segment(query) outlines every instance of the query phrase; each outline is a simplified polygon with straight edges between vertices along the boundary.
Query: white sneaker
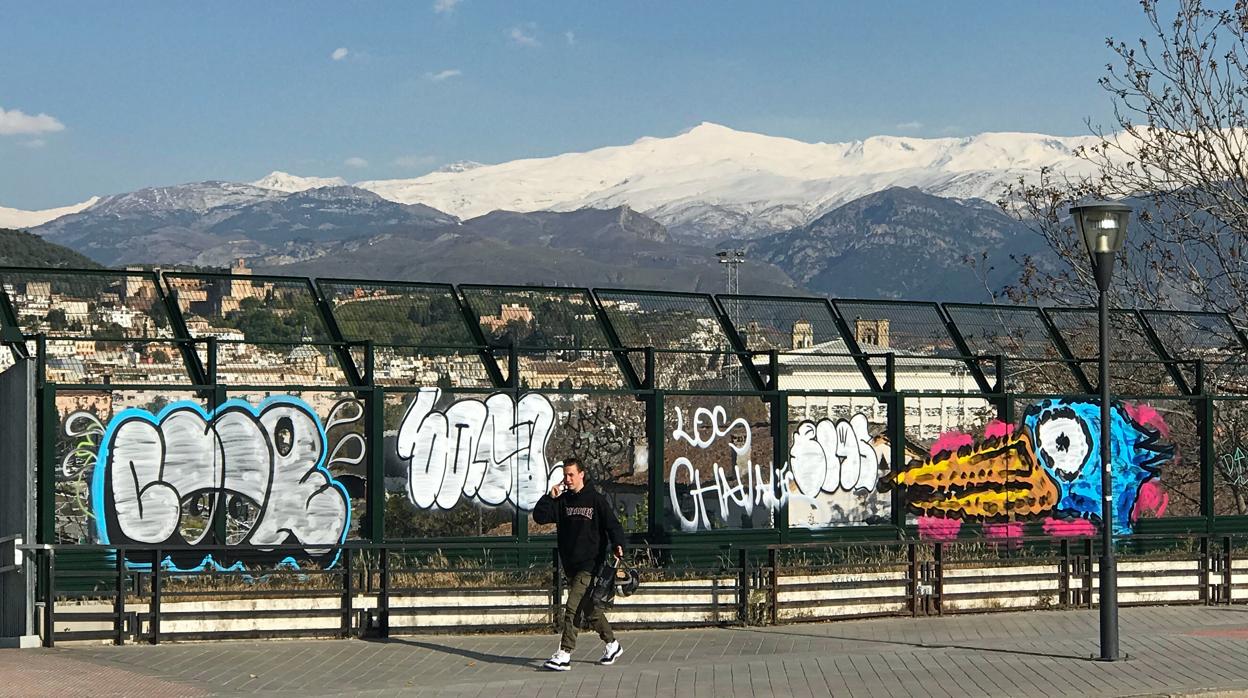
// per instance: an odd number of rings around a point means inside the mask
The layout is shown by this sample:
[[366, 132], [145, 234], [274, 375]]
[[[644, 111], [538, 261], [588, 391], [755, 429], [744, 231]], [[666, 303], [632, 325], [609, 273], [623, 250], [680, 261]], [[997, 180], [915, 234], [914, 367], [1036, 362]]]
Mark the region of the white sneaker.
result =
[[555, 671], [566, 671], [570, 670], [570, 653], [559, 648], [543, 665], [544, 668]]
[[604, 648], [603, 657], [599, 660], [599, 664], [604, 666], [613, 664], [622, 654], [622, 647], [618, 641], [613, 641], [606, 644]]

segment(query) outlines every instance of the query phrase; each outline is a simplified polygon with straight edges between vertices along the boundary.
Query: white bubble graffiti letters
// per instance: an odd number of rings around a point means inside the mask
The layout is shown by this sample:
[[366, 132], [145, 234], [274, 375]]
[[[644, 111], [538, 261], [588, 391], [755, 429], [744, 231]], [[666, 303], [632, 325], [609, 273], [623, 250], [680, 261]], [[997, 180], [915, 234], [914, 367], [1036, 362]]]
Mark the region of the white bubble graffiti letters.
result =
[[439, 388], [421, 388], [400, 423], [396, 443], [397, 455], [408, 463], [408, 497], [416, 507], [450, 509], [463, 497], [490, 506], [498, 506], [508, 502], [525, 511], [531, 510], [548, 486], [551, 469], [546, 459], [545, 448], [554, 424], [554, 408], [545, 396], [535, 393], [526, 394], [515, 404], [509, 395], [500, 393], [489, 396], [484, 402], [473, 399], [460, 400], [441, 411], [434, 409], [442, 395]]
[[310, 554], [320, 554], [344, 540], [349, 521], [349, 503], [344, 488], [324, 469], [325, 437], [317, 416], [307, 404], [293, 397], [267, 399], [258, 411], [243, 400], [231, 400], [209, 413], [195, 403], [175, 403], [156, 416], [139, 408], [123, 411], [110, 423], [92, 488], [101, 542], [197, 545], [206, 539], [217, 510], [224, 512], [228, 543], [262, 548], [298, 542]]
[[831, 494], [837, 491], [875, 491], [879, 475], [879, 460], [871, 442], [866, 415], [854, 414], [849, 421], [822, 419], [818, 422], [802, 421], [792, 436], [789, 456], [795, 482], [802, 494], [816, 496], [820, 491]]

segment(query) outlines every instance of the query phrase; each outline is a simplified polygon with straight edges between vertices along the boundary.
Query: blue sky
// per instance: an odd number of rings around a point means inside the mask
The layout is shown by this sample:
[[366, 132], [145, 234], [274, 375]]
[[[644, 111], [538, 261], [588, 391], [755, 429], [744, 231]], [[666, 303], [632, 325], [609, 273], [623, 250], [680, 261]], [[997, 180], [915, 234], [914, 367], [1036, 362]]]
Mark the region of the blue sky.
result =
[[969, 135], [986, 131], [1034, 131], [1060, 135], [1086, 134], [1085, 118], [1107, 123], [1111, 104], [1095, 82], [1111, 58], [1104, 37], [1138, 38], [1145, 26], [1136, 1], [1073, 2], [1068, 0], [723, 2], [415, 0], [411, 2], [76, 2], [0, 0], [0, 206], [31, 209], [72, 204], [89, 196], [205, 179], [254, 180], [273, 170], [357, 180], [418, 176], [454, 160], [497, 162], [628, 143], [642, 136], [670, 136], [704, 121], [809, 141], [844, 141], [882, 134], [925, 136]]

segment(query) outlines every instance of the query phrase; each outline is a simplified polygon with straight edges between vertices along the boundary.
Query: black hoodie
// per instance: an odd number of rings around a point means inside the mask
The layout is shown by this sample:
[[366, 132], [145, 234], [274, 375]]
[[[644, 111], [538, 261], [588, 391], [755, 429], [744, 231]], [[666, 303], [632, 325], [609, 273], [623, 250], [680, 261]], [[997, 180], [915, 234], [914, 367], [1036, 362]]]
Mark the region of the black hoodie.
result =
[[613, 546], [625, 546], [625, 534], [608, 501], [587, 483], [579, 492], [564, 491], [558, 498], [551, 498], [549, 492], [538, 500], [533, 511], [534, 520], [540, 524], [556, 523], [559, 554], [566, 574], [570, 576], [581, 571], [593, 572], [606, 556], [604, 542], [607, 537]]

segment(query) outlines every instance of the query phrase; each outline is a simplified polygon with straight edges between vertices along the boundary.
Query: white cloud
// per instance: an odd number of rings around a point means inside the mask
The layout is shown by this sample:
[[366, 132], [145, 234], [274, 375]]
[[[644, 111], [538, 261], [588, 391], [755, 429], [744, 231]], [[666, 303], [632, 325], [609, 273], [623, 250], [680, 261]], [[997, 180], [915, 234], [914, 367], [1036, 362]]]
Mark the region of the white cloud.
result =
[[56, 118], [43, 113], [36, 115], [29, 115], [19, 110], [6, 110], [0, 106], [0, 135], [34, 135], [43, 133], [58, 132], [64, 130], [65, 126]]
[[425, 74], [426, 79], [436, 82], [444, 81], [451, 78], [462, 76], [462, 71], [455, 69], [449, 69], [434, 73], [429, 72]]
[[433, 11], [438, 14], [451, 14], [462, 0], [435, 0], [433, 7]]
[[331, 59], [335, 61], [340, 61], [344, 59], [348, 56], [350, 52], [347, 48], [343, 47], [339, 47], [331, 53]]
[[436, 158], [431, 155], [406, 155], [395, 158], [392, 164], [396, 166], [405, 168], [416, 169], [430, 166], [436, 162]]
[[567, 44], [571, 46], [576, 44], [576, 37], [574, 32], [570, 31], [566, 31], [564, 34]]
[[896, 128], [903, 131], [912, 131], [921, 129], [923, 127], [923, 123], [918, 121], [909, 121], [896, 124]]
[[344, 164], [349, 167], [356, 168], [363, 168], [368, 167], [369, 163], [366, 159], [356, 156], [345, 159]]
[[36, 149], [44, 147], [46, 145], [46, 141], [41, 138], [35, 138], [24, 143], [25, 146], [32, 149]]
[[538, 47], [542, 44], [536, 37], [536, 24], [532, 23], [514, 26], [508, 32], [508, 36], [515, 45], [525, 47]]

